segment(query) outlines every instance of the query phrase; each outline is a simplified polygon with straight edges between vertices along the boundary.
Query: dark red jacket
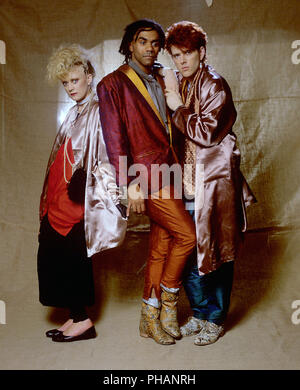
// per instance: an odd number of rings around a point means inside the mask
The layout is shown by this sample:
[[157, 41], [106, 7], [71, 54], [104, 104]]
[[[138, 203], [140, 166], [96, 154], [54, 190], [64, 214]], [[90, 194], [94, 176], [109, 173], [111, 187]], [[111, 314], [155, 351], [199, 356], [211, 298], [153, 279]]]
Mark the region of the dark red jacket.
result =
[[147, 172], [146, 176], [141, 172], [145, 185], [150, 189], [151, 181], [151, 165], [156, 164], [160, 165], [165, 164], [170, 165], [174, 163], [174, 158], [172, 150], [170, 146], [170, 137], [165, 128], [145, 98], [135, 85], [122, 70], [128, 69], [129, 65], [122, 65], [120, 68], [104, 77], [99, 83], [97, 87], [97, 91], [99, 100], [100, 118], [108, 155], [110, 162], [114, 167], [116, 171], [117, 182], [120, 186], [127, 185], [131, 179], [127, 172], [126, 174], [119, 165], [119, 156], [127, 156], [128, 160], [128, 168], [133, 164], [143, 164]]

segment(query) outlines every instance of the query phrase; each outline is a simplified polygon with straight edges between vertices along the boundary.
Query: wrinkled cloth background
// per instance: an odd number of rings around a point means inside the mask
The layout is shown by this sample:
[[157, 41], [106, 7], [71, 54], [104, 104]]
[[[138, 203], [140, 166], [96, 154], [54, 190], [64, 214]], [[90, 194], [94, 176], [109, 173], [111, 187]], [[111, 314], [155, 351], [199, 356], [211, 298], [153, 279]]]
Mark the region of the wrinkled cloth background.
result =
[[[0, 312], [0, 369], [144, 369], [149, 368], [178, 369], [296, 369], [300, 363], [300, 324], [292, 322], [292, 302], [300, 300], [299, 251], [299, 156], [300, 134], [299, 130], [300, 64], [300, 55], [292, 43], [300, 39], [300, 2], [296, 0], [184, 0], [113, 0], [0, 0], [0, 176], [0, 299], [5, 305], [5, 322]], [[48, 158], [56, 132], [71, 104], [61, 86], [50, 87], [45, 80], [45, 68], [53, 49], [64, 43], [79, 43], [89, 52], [98, 72], [95, 83], [122, 63], [123, 59], [118, 50], [125, 25], [144, 17], [155, 19], [165, 28], [176, 21], [190, 20], [202, 25], [208, 35], [207, 62], [229, 82], [238, 114], [234, 128], [242, 156], [242, 170], [259, 202], [247, 210], [249, 228], [236, 270], [227, 334], [211, 347], [194, 347], [192, 339], [184, 339], [167, 348], [139, 337], [138, 329], [144, 265], [147, 256], [148, 218], [135, 216], [131, 218], [126, 242], [119, 249], [96, 256], [94, 264], [96, 283], [98, 287], [98, 302], [92, 313], [99, 335], [96, 340], [68, 345], [56, 345], [44, 337], [44, 331], [64, 321], [66, 313], [42, 307], [38, 301], [36, 263], [39, 199]], [[190, 313], [183, 290], [179, 307], [181, 322]], [[174, 67], [168, 53], [161, 53], [158, 59], [165, 65]]]

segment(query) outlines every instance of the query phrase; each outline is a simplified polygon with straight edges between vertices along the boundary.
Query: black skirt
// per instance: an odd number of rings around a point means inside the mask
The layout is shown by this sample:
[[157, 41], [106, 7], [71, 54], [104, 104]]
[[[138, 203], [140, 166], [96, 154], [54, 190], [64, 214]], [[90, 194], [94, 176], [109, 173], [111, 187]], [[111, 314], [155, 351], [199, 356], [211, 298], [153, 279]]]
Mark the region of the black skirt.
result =
[[92, 259], [87, 257], [87, 255], [83, 221], [73, 226], [72, 230], [66, 236], [62, 236], [52, 228], [46, 214], [41, 223], [39, 238], [38, 261], [37, 265], [39, 286], [39, 298], [41, 303], [46, 306], [63, 307], [69, 308], [76, 306], [89, 306], [94, 304], [94, 284], [92, 263]]

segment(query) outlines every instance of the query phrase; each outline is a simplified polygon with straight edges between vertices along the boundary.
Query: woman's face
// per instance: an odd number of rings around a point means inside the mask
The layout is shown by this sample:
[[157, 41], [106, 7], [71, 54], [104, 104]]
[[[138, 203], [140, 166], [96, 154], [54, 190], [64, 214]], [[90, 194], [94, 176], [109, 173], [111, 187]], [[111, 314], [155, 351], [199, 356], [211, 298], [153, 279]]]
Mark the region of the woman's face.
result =
[[63, 85], [65, 90], [71, 99], [79, 103], [87, 96], [90, 90], [90, 86], [92, 81], [92, 74], [86, 74], [84, 70], [83, 66], [79, 65], [73, 67], [66, 76], [61, 79]]

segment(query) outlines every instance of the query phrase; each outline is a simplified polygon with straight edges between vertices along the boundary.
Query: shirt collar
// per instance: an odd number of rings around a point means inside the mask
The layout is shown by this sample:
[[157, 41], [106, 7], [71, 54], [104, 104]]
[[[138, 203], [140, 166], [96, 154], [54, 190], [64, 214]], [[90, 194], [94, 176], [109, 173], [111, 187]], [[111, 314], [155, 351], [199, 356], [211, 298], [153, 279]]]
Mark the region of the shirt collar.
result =
[[129, 60], [128, 65], [134, 69], [141, 77], [150, 82], [156, 81], [156, 80], [152, 74], [148, 74], [143, 71], [136, 63], [131, 60]]

